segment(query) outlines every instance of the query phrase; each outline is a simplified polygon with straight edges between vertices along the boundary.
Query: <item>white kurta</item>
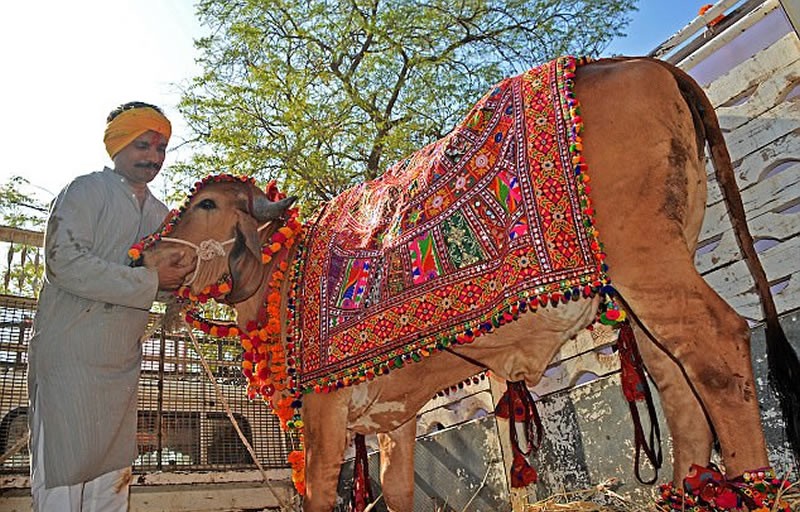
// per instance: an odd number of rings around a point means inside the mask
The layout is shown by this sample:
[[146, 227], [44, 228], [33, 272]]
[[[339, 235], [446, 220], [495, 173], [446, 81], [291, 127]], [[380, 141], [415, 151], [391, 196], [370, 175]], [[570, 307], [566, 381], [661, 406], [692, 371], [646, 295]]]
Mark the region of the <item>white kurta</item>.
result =
[[124, 178], [107, 168], [102, 171], [78, 177], [59, 194], [52, 206], [45, 236], [45, 280], [40, 296], [29, 352], [29, 397], [39, 393], [37, 405], [44, 427], [44, 455], [46, 487], [71, 485], [91, 480], [104, 473], [129, 466], [136, 457], [137, 393], [142, 354], [139, 340], [146, 327], [149, 309], [157, 293], [158, 277], [154, 270], [128, 267], [127, 251], [131, 245], [159, 228], [169, 210], [149, 192], [142, 208]]

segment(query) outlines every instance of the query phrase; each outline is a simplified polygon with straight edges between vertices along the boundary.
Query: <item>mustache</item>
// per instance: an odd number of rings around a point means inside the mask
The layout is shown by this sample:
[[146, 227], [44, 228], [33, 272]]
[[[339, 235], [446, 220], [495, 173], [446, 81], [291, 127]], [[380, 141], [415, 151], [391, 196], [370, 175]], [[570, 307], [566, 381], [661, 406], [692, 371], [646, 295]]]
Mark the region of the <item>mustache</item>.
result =
[[135, 163], [134, 167], [142, 169], [147, 169], [160, 170], [161, 166], [161, 164], [154, 162], [140, 162], [136, 164]]

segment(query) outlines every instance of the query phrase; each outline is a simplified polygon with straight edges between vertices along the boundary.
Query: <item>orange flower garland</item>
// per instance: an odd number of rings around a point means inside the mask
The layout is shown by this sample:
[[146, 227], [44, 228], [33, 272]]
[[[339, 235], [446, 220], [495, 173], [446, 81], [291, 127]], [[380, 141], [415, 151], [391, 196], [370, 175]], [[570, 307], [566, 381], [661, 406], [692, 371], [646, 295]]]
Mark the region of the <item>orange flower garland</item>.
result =
[[182, 286], [173, 293], [177, 296], [195, 303], [198, 302], [204, 304], [210, 299], [216, 299], [228, 294], [231, 289], [231, 283], [230, 276], [226, 275], [216, 284], [207, 286], [198, 294], [193, 294], [190, 286]]
[[127, 254], [133, 263], [140, 263], [141, 261], [143, 251], [153, 245], [163, 237], [170, 233], [183, 210], [176, 210], [172, 209], [167, 215], [161, 230], [146, 237], [130, 247]]
[[[284, 279], [288, 265], [284, 260], [276, 264], [277, 269], [273, 273], [268, 286], [267, 298], [265, 302], [266, 322], [262, 324], [252, 321], [248, 323], [247, 333], [240, 333], [242, 345], [245, 350], [242, 363], [243, 373], [248, 379], [248, 396], [252, 399], [259, 395], [269, 403], [270, 407], [280, 415], [278, 406], [273, 399], [275, 392], [285, 390], [288, 384], [289, 377], [286, 369], [286, 358], [281, 340], [280, 305], [281, 307], [280, 286]], [[281, 418], [284, 428], [287, 420]]]
[[300, 495], [305, 495], [305, 452], [302, 450], [295, 450], [289, 453], [288, 460], [292, 468], [292, 473], [291, 477], [296, 489]]

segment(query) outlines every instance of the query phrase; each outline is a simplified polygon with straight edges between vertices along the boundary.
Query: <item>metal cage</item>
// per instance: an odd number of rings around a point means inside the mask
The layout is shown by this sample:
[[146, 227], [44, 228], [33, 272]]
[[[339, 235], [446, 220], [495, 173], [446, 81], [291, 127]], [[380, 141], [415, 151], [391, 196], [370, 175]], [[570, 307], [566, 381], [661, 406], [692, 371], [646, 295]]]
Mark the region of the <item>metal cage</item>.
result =
[[[250, 443], [259, 462], [265, 468], [288, 468], [287, 457], [296, 441], [280, 429], [279, 421], [264, 402], [247, 400], [244, 382], [239, 365], [241, 349], [237, 339], [211, 338], [195, 332], [199, 348], [214, 376], [213, 383], [205, 373], [198, 353], [186, 332], [166, 332], [159, 327], [144, 342], [138, 401], [139, 406], [137, 435], [138, 455], [133, 465], [135, 472], [168, 471], [220, 471], [255, 468], [255, 464], [239, 435], [239, 431]], [[27, 436], [27, 353], [36, 307], [36, 300], [10, 296], [0, 296], [0, 454], [5, 454], [0, 470], [1, 474], [24, 474], [29, 472], [29, 453], [24, 440]], [[151, 326], [160, 324], [160, 315], [151, 314]]]

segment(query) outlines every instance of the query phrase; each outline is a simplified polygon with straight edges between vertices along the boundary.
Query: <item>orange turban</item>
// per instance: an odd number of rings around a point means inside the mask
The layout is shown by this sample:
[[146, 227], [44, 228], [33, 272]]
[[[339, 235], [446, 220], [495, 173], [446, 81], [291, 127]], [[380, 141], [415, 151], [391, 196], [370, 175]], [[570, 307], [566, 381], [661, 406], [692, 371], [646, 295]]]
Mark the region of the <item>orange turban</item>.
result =
[[168, 119], [153, 108], [141, 107], [124, 111], [107, 124], [104, 136], [104, 143], [109, 156], [113, 159], [116, 154], [142, 134], [150, 130], [157, 132], [164, 136], [168, 141], [171, 135], [171, 125]]

